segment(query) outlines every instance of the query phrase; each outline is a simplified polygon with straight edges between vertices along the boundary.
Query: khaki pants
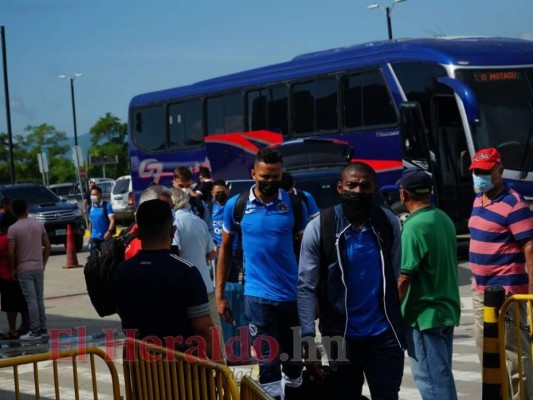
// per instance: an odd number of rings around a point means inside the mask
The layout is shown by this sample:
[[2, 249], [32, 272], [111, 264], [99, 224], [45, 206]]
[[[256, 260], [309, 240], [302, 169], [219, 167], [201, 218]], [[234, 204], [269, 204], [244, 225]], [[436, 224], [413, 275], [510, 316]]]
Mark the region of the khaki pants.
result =
[[[517, 352], [516, 331], [517, 322], [506, 327], [505, 331], [506, 349], [506, 355], [508, 376], [511, 383], [512, 399], [520, 399], [519, 394], [519, 377]], [[522, 352], [521, 357], [525, 395], [524, 399], [533, 399], [533, 369], [531, 353], [531, 339], [526, 331], [521, 330], [521, 348]], [[480, 293], [472, 286], [472, 296], [474, 312], [474, 322], [477, 351], [481, 365], [483, 365], [483, 307], [484, 295]], [[515, 307], [519, 307], [520, 322], [528, 324], [526, 303], [514, 303], [508, 310], [513, 320], [514, 318]]]
[[213, 322], [214, 326], [218, 328], [219, 339], [221, 355], [224, 364], [226, 361], [226, 355], [224, 345], [224, 340], [221, 327], [220, 318], [216, 306], [215, 291], [208, 293], [208, 297], [210, 310], [210, 315]]

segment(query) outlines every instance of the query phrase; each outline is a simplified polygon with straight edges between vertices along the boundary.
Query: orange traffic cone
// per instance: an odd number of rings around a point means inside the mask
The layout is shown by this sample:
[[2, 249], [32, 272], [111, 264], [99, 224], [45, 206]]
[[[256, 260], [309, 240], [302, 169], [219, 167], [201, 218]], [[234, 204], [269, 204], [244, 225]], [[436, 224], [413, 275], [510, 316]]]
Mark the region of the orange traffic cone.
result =
[[81, 267], [83, 266], [78, 264], [77, 255], [75, 245], [74, 233], [71, 224], [67, 224], [67, 236], [66, 249], [67, 261], [67, 265], [62, 268], [74, 268]]

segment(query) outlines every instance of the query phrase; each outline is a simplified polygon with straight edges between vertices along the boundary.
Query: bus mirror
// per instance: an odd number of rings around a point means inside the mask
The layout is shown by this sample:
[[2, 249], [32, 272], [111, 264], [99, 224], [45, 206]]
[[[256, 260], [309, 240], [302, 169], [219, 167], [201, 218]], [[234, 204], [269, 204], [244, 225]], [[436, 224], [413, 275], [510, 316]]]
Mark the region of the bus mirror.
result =
[[438, 82], [451, 88], [454, 92], [461, 100], [464, 106], [468, 123], [473, 126], [479, 124], [480, 119], [479, 108], [479, 104], [477, 98], [474, 93], [472, 89], [464, 83], [455, 79], [448, 77], [438, 77], [437, 80]]
[[429, 169], [430, 158], [427, 134], [419, 102], [402, 102], [400, 106], [400, 134], [402, 142], [402, 150], [404, 159], [413, 163], [426, 170]]

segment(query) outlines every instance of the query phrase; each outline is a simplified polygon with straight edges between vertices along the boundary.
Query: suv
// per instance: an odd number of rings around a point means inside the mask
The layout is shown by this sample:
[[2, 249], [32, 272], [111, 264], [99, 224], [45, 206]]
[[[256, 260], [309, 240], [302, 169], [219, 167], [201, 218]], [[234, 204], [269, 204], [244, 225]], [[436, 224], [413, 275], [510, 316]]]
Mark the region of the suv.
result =
[[0, 185], [0, 199], [7, 198], [14, 200], [19, 199], [23, 200], [28, 204], [29, 218], [35, 219], [43, 224], [48, 235], [51, 244], [64, 244], [66, 247], [67, 231], [67, 225], [71, 224], [74, 231], [74, 236], [76, 251], [81, 251], [83, 244], [83, 238], [86, 227], [85, 221], [78, 206], [69, 203], [60, 199], [51, 191], [42, 185], [32, 184], [14, 184], [10, 185]]
[[111, 203], [114, 213], [115, 218], [119, 221], [124, 222], [129, 222], [134, 220], [134, 213], [135, 209], [134, 198], [132, 187], [132, 181], [130, 175], [118, 177], [111, 191]]
[[353, 149], [348, 142], [332, 139], [310, 138], [312, 139], [300, 139], [273, 145], [270, 147], [281, 151], [283, 158], [283, 168], [293, 176], [296, 189], [307, 191], [312, 195], [320, 209], [330, 207], [339, 203], [339, 197], [336, 188], [342, 169], [352, 160]]

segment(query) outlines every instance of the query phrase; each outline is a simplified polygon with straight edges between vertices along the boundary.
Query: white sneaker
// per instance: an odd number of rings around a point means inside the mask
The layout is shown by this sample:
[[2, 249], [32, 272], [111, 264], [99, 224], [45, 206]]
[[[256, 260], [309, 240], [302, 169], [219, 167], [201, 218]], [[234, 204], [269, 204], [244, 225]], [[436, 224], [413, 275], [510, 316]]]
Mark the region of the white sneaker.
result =
[[41, 335], [38, 331], [38, 333], [34, 333], [31, 331], [26, 334], [23, 335], [18, 339], [26, 341], [36, 340], [40, 340], [41, 339]]

